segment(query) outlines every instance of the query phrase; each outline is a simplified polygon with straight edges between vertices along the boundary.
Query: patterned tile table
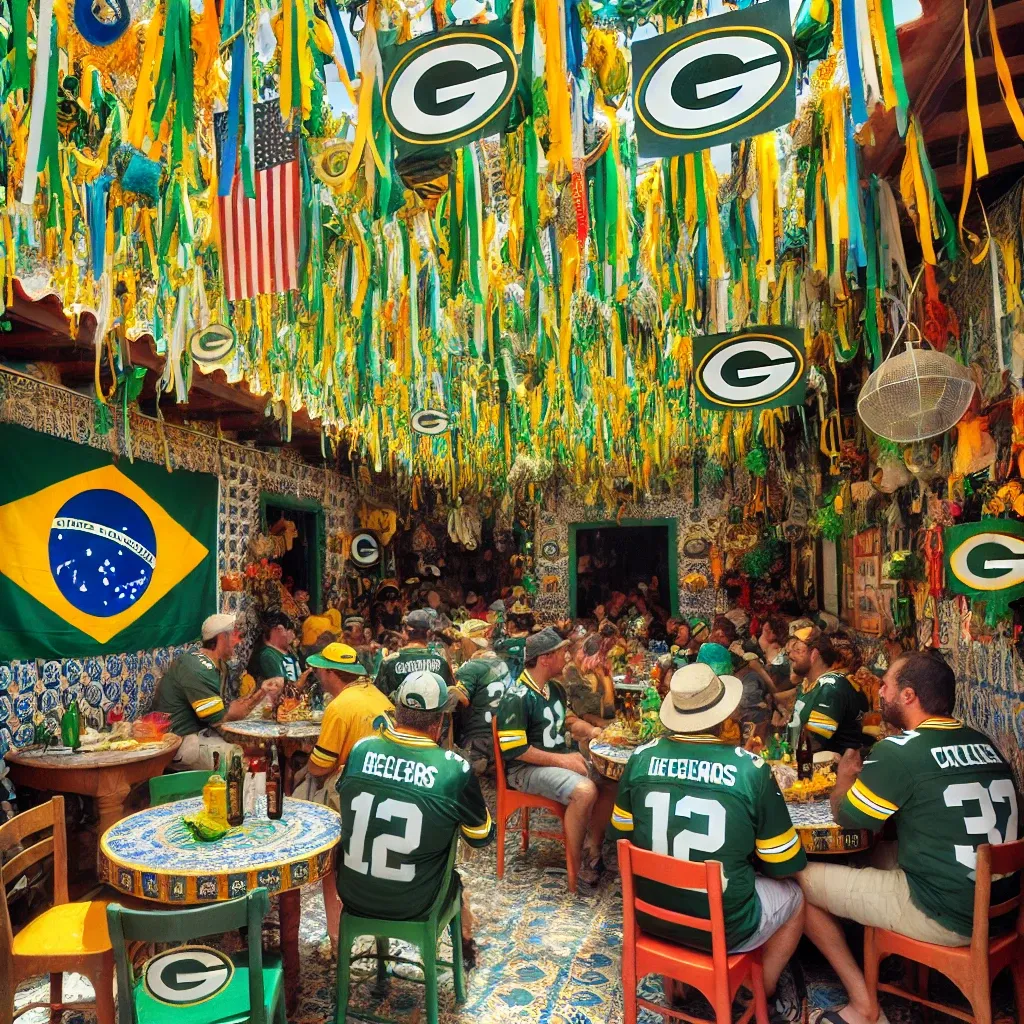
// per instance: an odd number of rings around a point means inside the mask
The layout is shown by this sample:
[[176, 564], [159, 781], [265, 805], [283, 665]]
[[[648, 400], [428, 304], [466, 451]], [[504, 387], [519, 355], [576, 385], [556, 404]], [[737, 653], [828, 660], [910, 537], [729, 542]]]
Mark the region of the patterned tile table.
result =
[[810, 854], [849, 854], [869, 849], [872, 843], [870, 830], [843, 828], [834, 821], [829, 799], [817, 799], [801, 803], [795, 802], [787, 804], [794, 825], [806, 852]]
[[320, 879], [333, 868], [335, 849], [340, 837], [340, 816], [333, 810], [311, 802], [285, 798], [283, 818], [276, 821], [251, 817], [215, 842], [196, 841], [181, 819], [202, 809], [201, 797], [162, 805], [129, 816], [103, 833], [100, 846], [101, 876], [118, 892], [166, 904], [199, 904], [237, 897], [259, 886], [281, 895], [281, 940], [286, 982], [286, 1000], [293, 1009], [298, 997], [299, 969], [298, 940], [299, 922], [299, 888]]
[[222, 723], [222, 730], [225, 738], [243, 747], [248, 751], [259, 749], [265, 750], [273, 744], [277, 744], [279, 761], [284, 774], [285, 794], [291, 794], [293, 787], [293, 772], [292, 755], [298, 752], [310, 753], [320, 733], [320, 722], [302, 721], [281, 723], [258, 716], [251, 716], [238, 720]]

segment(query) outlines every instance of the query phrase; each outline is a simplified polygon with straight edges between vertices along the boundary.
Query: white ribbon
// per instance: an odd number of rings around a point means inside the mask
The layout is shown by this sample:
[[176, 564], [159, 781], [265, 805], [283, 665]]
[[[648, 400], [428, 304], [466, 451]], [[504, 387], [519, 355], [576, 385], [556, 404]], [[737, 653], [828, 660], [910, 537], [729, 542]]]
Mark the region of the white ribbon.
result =
[[37, 45], [28, 142], [21, 202], [29, 206], [34, 204], [38, 182], [38, 165], [41, 146], [50, 73], [57, 70], [50, 68], [52, 23], [53, 19], [53, 0], [40, 0], [40, 9], [37, 21]]

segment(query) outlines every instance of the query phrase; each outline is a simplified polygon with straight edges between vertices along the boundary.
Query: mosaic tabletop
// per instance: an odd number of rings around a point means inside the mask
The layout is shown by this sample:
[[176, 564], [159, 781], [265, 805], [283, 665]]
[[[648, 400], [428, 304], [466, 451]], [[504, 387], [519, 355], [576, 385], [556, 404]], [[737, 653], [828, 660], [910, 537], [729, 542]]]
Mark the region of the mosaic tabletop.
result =
[[276, 740], [305, 741], [315, 742], [319, 734], [321, 726], [319, 722], [307, 721], [281, 723], [262, 718], [247, 718], [222, 724], [223, 731], [232, 735], [258, 741], [269, 742]]
[[807, 853], [832, 853], [841, 854], [858, 852], [869, 848], [872, 840], [869, 830], [844, 828], [835, 822], [830, 802], [828, 798], [787, 803], [791, 818]]
[[143, 744], [132, 750], [121, 750], [89, 751], [82, 749], [74, 753], [66, 752], [59, 753], [47, 752], [40, 744], [8, 752], [5, 756], [9, 762], [27, 767], [72, 770], [116, 767], [147, 760], [155, 757], [173, 753], [181, 743], [181, 739], [173, 734], [166, 734], [161, 741]]
[[265, 887], [272, 893], [293, 889], [319, 879], [332, 869], [335, 848], [340, 836], [340, 815], [323, 805], [286, 797], [282, 819], [275, 821], [253, 816], [215, 842], [203, 842], [193, 838], [181, 817], [203, 810], [202, 798], [194, 798], [147, 809], [124, 818], [103, 834], [100, 851], [101, 875], [118, 891], [158, 902], [192, 904], [237, 897], [257, 887]]

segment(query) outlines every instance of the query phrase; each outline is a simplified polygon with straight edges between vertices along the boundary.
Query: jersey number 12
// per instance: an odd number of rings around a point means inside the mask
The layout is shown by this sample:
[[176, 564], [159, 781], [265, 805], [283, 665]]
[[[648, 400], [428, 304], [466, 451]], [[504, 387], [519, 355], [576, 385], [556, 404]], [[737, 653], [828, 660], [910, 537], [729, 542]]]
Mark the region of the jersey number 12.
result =
[[[374, 794], [362, 791], [351, 803], [354, 816], [348, 848], [345, 854], [345, 866], [356, 872], [379, 879], [409, 883], [415, 878], [415, 864], [403, 862], [398, 868], [388, 864], [390, 854], [410, 854], [418, 848], [422, 832], [423, 818], [421, 809], [413, 803], [389, 798], [382, 800], [373, 815]], [[367, 833], [371, 817], [384, 821], [404, 821], [403, 834], [381, 833], [372, 839], [369, 863], [364, 859]]]
[[[718, 801], [687, 795], [679, 799], [675, 804], [674, 815], [691, 820], [693, 815], [707, 817], [707, 831], [703, 833], [684, 829], [676, 834], [672, 842], [671, 857], [690, 862], [692, 850], [710, 854], [717, 852], [725, 844], [726, 826], [725, 810]], [[671, 802], [671, 794], [664, 791], [653, 791], [646, 794], [645, 805], [652, 813], [652, 850], [663, 855], [669, 855], [668, 832]], [[722, 875], [723, 892], [727, 886], [727, 879]]]

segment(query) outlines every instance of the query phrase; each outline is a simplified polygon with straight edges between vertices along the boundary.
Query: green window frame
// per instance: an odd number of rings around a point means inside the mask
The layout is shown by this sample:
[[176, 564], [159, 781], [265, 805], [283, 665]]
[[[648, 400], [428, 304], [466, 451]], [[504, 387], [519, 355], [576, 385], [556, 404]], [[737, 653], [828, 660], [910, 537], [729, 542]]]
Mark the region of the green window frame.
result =
[[320, 614], [323, 609], [323, 586], [326, 552], [326, 518], [322, 504], [315, 499], [305, 499], [292, 495], [260, 491], [260, 527], [265, 534], [268, 530], [267, 506], [314, 514], [315, 528], [314, 551], [309, 565], [310, 587], [310, 611], [315, 614]]
[[670, 616], [677, 617], [679, 612], [678, 547], [678, 519], [671, 517], [663, 518], [608, 520], [601, 520], [574, 522], [569, 524], [568, 550], [569, 568], [569, 616], [574, 619], [577, 614], [577, 535], [579, 531], [603, 528], [630, 527], [666, 527], [668, 539], [668, 591]]

